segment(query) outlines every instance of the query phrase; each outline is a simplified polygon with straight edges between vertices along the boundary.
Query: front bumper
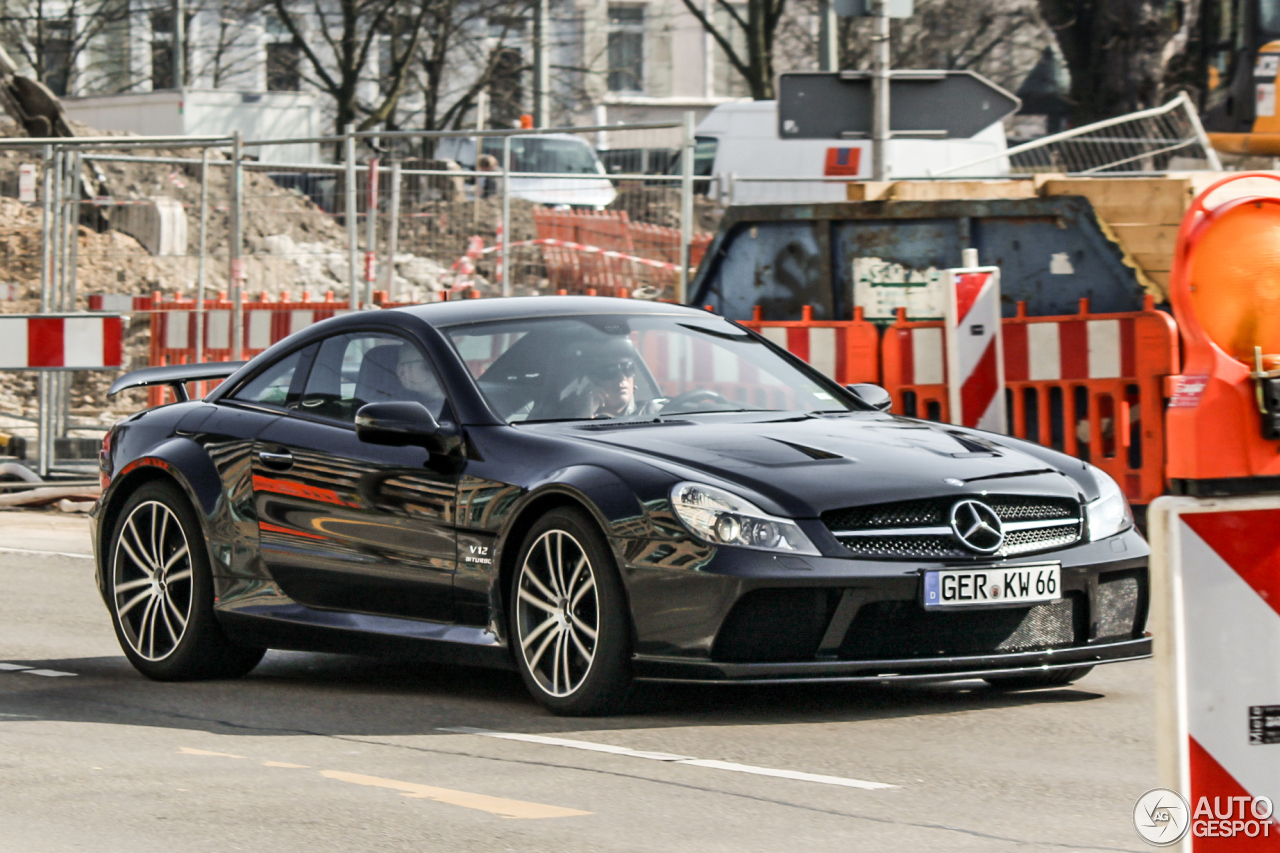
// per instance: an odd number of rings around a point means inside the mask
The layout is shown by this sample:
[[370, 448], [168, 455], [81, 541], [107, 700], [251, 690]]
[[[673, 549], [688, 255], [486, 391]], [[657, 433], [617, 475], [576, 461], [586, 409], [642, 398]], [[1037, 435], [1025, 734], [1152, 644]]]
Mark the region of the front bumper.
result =
[[1055, 602], [1023, 607], [1007, 606], [941, 612], [921, 607], [923, 570], [946, 565], [910, 561], [886, 562], [806, 556], [803, 560], [738, 549], [708, 549], [680, 570], [643, 559], [656, 549], [633, 548], [622, 562], [635, 630], [633, 664], [636, 677], [653, 680], [762, 683], [800, 681], [926, 681], [1023, 674], [1149, 657], [1152, 645], [1144, 633], [1148, 608], [1147, 545], [1132, 529], [1106, 540], [1000, 561], [1003, 565], [1055, 561], [1061, 564], [1062, 598]]
[[1151, 638], [1140, 639], [1061, 649], [992, 655], [895, 660], [850, 661], [844, 660], [771, 663], [729, 663], [643, 655], [633, 658], [634, 673], [639, 680], [703, 683], [732, 683], [755, 684], [820, 682], [919, 682], [985, 678], [990, 676], [1034, 674], [1069, 668], [1142, 659], [1151, 656]]

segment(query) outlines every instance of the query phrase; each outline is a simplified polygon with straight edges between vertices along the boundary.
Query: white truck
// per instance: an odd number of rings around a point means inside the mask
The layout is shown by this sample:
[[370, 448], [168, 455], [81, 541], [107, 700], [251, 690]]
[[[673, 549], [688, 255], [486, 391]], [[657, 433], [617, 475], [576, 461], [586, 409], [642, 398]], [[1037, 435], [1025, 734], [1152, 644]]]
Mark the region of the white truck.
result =
[[[871, 180], [871, 140], [781, 139], [778, 133], [777, 101], [763, 100], [717, 105], [696, 128], [695, 174], [701, 178], [712, 178], [706, 191], [730, 204], [846, 200], [846, 180]], [[1004, 125], [997, 121], [968, 139], [893, 139], [888, 144], [889, 179], [928, 178], [934, 172], [1003, 152], [1006, 148]], [[949, 172], [948, 177], [1008, 177], [1009, 161], [1000, 157], [968, 170]]]

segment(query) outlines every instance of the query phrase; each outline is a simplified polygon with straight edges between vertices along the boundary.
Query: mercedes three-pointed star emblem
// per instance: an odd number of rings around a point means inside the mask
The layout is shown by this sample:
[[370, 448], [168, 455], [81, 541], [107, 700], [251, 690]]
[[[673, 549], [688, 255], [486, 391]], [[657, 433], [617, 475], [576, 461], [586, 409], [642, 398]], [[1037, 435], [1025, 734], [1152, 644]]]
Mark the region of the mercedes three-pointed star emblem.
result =
[[997, 514], [986, 504], [976, 500], [961, 500], [953, 506], [950, 513], [950, 525], [956, 538], [969, 549], [982, 554], [993, 554], [1002, 546], [1005, 537], [1002, 524]]

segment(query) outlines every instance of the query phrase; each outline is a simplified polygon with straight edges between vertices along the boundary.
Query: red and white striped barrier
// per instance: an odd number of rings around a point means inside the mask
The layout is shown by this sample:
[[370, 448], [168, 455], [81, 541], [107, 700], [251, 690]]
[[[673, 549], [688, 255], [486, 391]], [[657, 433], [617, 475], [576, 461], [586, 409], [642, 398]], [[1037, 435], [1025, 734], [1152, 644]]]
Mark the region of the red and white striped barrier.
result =
[[[605, 257], [626, 260], [650, 267], [676, 272], [680, 268], [678, 264], [660, 261], [590, 245], [552, 238], [538, 238], [509, 244], [510, 248], [540, 245], [561, 248], [586, 254], [595, 254]], [[482, 255], [500, 251], [504, 248], [502, 242], [495, 245], [477, 249], [469, 245], [468, 252], [453, 265], [455, 269], [467, 258], [474, 258]]]
[[879, 361], [880, 357], [879, 332], [875, 325], [865, 320], [860, 307], [856, 309], [853, 321], [816, 321], [812, 319], [812, 306], [803, 306], [801, 321], [765, 321], [757, 317], [742, 323], [836, 381], [845, 384], [880, 381]]
[[949, 401], [952, 423], [1002, 433], [1007, 431], [1004, 388], [1005, 380], [1001, 328], [1002, 324], [998, 267], [951, 269], [944, 271], [943, 280], [947, 306], [946, 332], [945, 337]]
[[1280, 798], [1280, 607], [1280, 496], [1213, 499], [1162, 496], [1151, 504], [1148, 517], [1152, 544], [1152, 626], [1155, 643], [1160, 776], [1163, 785], [1181, 793], [1189, 803], [1189, 829], [1182, 850], [1280, 851], [1280, 826], [1271, 812]]
[[1133, 319], [1082, 320], [1006, 324], [1004, 331], [1005, 372], [1009, 381], [1076, 379], [1108, 379], [1132, 375], [1135, 350]]
[[69, 315], [0, 315], [0, 370], [75, 370], [117, 368], [123, 365], [123, 319], [118, 316], [73, 314]]

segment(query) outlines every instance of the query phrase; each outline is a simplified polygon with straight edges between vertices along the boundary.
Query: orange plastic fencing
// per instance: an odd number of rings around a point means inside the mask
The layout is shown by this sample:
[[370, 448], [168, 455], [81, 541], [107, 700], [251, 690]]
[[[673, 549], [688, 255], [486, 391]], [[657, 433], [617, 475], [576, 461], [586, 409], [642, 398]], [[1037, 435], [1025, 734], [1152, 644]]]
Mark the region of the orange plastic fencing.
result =
[[[564, 241], [673, 264], [680, 263], [680, 229], [644, 223], [632, 223], [626, 211], [581, 211], [534, 208], [534, 219], [538, 238]], [[676, 270], [658, 269], [625, 259], [585, 252], [562, 246], [542, 245], [542, 255], [548, 278], [555, 289], [573, 293], [582, 293], [591, 288], [604, 295], [618, 295], [621, 289], [633, 291], [641, 286], [660, 290], [674, 287], [678, 274]], [[690, 245], [690, 264], [696, 270], [714, 235], [701, 232], [695, 234]]]
[[[1149, 296], [1144, 311], [1093, 315], [1083, 299], [1077, 316], [1027, 317], [1022, 303], [1017, 316], [1003, 321], [1007, 406], [1011, 434], [1054, 448], [1097, 465], [1118, 481], [1131, 501], [1144, 504], [1165, 492], [1164, 378], [1178, 372], [1180, 338], [1171, 316], [1155, 310]], [[886, 331], [883, 346], [883, 383], [895, 400], [894, 410], [903, 414], [946, 422], [949, 417], [942, 325], [940, 321], [907, 321], [900, 312], [898, 320]]]

